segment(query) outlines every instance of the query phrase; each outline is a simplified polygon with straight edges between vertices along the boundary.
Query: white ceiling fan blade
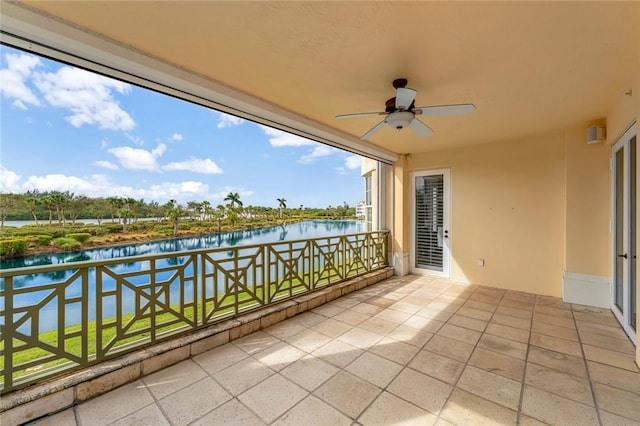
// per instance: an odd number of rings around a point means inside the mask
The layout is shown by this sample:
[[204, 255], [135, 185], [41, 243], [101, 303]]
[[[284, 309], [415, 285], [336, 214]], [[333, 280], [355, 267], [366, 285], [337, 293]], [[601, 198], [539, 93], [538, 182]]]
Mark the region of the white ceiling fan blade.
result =
[[372, 136], [382, 128], [386, 123], [387, 122], [383, 120], [383, 121], [379, 123], [371, 129], [360, 138], [361, 140], [365, 140], [371, 137]]
[[447, 115], [466, 114], [474, 112], [476, 109], [473, 104], [457, 104], [453, 105], [445, 105], [435, 106], [417, 107], [411, 111], [417, 114], [430, 115]]
[[379, 115], [385, 115], [388, 113], [384, 112], [368, 112], [364, 113], [357, 113], [347, 114], [337, 115], [336, 118], [338, 119], [356, 117], [362, 116]]
[[407, 110], [411, 105], [414, 100], [417, 93], [415, 90], [406, 88], [398, 88], [397, 90], [395, 103], [396, 109], [401, 110]]
[[411, 122], [409, 126], [412, 130], [414, 130], [419, 136], [423, 137], [427, 137], [432, 134], [435, 132], [431, 129], [431, 128], [421, 121], [416, 118], [414, 118]]

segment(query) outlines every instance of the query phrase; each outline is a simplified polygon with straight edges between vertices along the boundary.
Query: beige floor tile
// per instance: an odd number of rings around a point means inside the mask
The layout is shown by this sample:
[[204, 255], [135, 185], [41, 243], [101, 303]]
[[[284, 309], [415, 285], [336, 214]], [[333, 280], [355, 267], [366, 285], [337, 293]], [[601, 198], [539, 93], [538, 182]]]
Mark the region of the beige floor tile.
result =
[[330, 305], [335, 305], [347, 309], [360, 303], [359, 301], [346, 297], [343, 297], [336, 299], [329, 303], [327, 304]]
[[437, 335], [439, 335], [457, 340], [474, 345], [478, 342], [482, 333], [462, 327], [457, 326], [449, 324], [445, 324], [438, 332]]
[[371, 317], [360, 324], [358, 327], [382, 335], [386, 335], [393, 330], [399, 326], [397, 322], [390, 321], [375, 317]]
[[330, 318], [344, 311], [345, 309], [346, 308], [340, 306], [328, 304], [325, 304], [313, 309], [312, 312], [322, 315], [326, 317]]
[[386, 336], [392, 338], [395, 340], [399, 341], [415, 346], [419, 348], [423, 347], [425, 343], [433, 337], [433, 333], [424, 332], [403, 324], [398, 327]]
[[521, 413], [520, 418], [518, 425], [521, 426], [546, 426], [547, 424], [531, 417], [522, 414]]
[[383, 392], [363, 414], [358, 420], [358, 424], [366, 425], [379, 426], [395, 425], [397, 426], [430, 425], [436, 421], [436, 416], [408, 403], [397, 397], [387, 392]]
[[352, 420], [329, 405], [312, 395], [310, 395], [286, 413], [272, 425], [283, 426], [287, 425], [294, 426], [298, 426], [302, 425], [309, 426], [321, 426], [334, 425], [338, 426], [342, 425], [347, 426], [351, 425]]
[[423, 347], [430, 351], [461, 362], [466, 362], [474, 349], [473, 345], [456, 340], [436, 335]]
[[412, 316], [412, 314], [395, 310], [389, 309], [385, 309], [374, 315], [374, 318], [378, 318], [394, 322], [399, 324], [402, 323]]
[[272, 335], [281, 339], [298, 334], [307, 328], [292, 321], [283, 321], [264, 329], [264, 331]]
[[315, 395], [355, 420], [373, 400], [377, 397], [381, 390], [377, 387], [349, 373], [343, 371], [336, 374], [319, 388], [314, 391]]
[[564, 327], [572, 329], [575, 329], [576, 327], [574, 320], [572, 319], [565, 318], [554, 316], [537, 313], [534, 313], [533, 320], [548, 324]]
[[[152, 404], [121, 419], [111, 424], [113, 426], [147, 425], [170, 426], [169, 422], [156, 404]], [[62, 426], [62, 423], [57, 423], [57, 426]]]
[[553, 325], [538, 321], [534, 320], [532, 324], [532, 331], [537, 333], [572, 341], [577, 342], [579, 341], [578, 336], [576, 329]]
[[521, 301], [520, 300], [504, 298], [499, 304], [500, 307], [506, 307], [524, 310], [529, 310], [530, 312], [533, 308], [533, 304], [531, 302]]
[[606, 316], [595, 314], [590, 313], [574, 312], [574, 316], [577, 321], [596, 323], [596, 324], [609, 326], [613, 327], [617, 327], [619, 324], [616, 318], [612, 316]]
[[203, 353], [192, 359], [196, 362], [210, 374], [213, 374], [230, 366], [244, 359], [248, 358], [248, 354], [231, 344], [227, 344]]
[[386, 387], [400, 371], [403, 367], [396, 363], [369, 352], [365, 352], [345, 368], [345, 370], [381, 388]]
[[[79, 423], [95, 426], [104, 425], [108, 424], [139, 410], [153, 403], [153, 397], [142, 381], [137, 381], [130, 384], [123, 386], [98, 397], [83, 403], [76, 407], [76, 412]], [[117, 410], [113, 409], [117, 406]]]
[[290, 344], [308, 353], [312, 352], [332, 340], [332, 338], [315, 330], [315, 325], [314, 328], [307, 329], [296, 335], [288, 337], [284, 340]]
[[352, 328], [353, 326], [336, 320], [332, 318], [330, 318], [314, 326], [312, 329], [329, 337], [334, 338], [339, 336]]
[[626, 340], [601, 335], [582, 331], [580, 333], [581, 343], [596, 346], [632, 355], [635, 355], [636, 349], [633, 345], [630, 340], [626, 339]]
[[525, 385], [522, 406], [522, 413], [534, 418], [553, 425], [574, 425], [578, 426], [595, 425], [599, 424], [596, 412], [594, 408], [529, 386]]
[[640, 394], [626, 391], [594, 382], [594, 391], [599, 409], [601, 409], [617, 415], [632, 419], [640, 423]]
[[478, 347], [520, 359], [524, 360], [526, 356], [527, 345], [513, 340], [487, 334], [484, 334], [478, 343]]
[[460, 306], [455, 304], [444, 303], [444, 302], [434, 301], [430, 303], [425, 307], [421, 308], [418, 312], [426, 308], [427, 308], [436, 312], [444, 312], [452, 314], [459, 310]]
[[522, 381], [524, 376], [524, 371], [525, 361], [495, 352], [486, 350], [478, 347], [475, 350], [469, 361], [469, 365], [473, 366], [488, 372], [496, 374], [518, 381]]
[[368, 298], [367, 303], [378, 306], [384, 309], [397, 302], [397, 300], [386, 297], [375, 297], [370, 299], [369, 300]]
[[528, 343], [529, 337], [529, 330], [525, 330], [504, 325], [494, 323], [490, 323], [486, 328], [485, 333], [505, 338], [523, 343]]
[[526, 384], [563, 397], [568, 398], [581, 403], [593, 406], [594, 403], [589, 380], [575, 376], [532, 363], [528, 363], [525, 380]]
[[383, 338], [383, 336], [376, 333], [371, 332], [358, 327], [354, 327], [354, 328], [343, 334], [336, 339], [339, 340], [350, 345], [366, 350], [367, 349], [375, 344]]
[[[273, 370], [278, 371], [288, 366], [299, 359], [308, 354], [306, 352], [296, 347], [285, 342], [280, 342], [254, 354], [253, 357]], [[302, 334], [308, 335], [312, 333], [316, 334], [309, 337], [313, 338], [316, 335], [322, 336], [321, 341], [327, 342], [331, 339], [321, 334], [308, 330]]]
[[560, 309], [548, 306], [540, 305], [536, 305], [534, 311], [538, 314], [543, 315], [547, 315], [573, 320], [572, 311], [564, 309]]
[[[34, 426], [76, 426], [75, 414], [73, 408], [69, 408], [59, 413], [47, 416], [38, 420], [30, 425]], [[151, 405], [147, 407], [154, 407]]]
[[339, 340], [333, 340], [312, 353], [312, 355], [321, 359], [340, 368], [343, 368], [363, 353], [363, 350], [350, 345]]
[[576, 321], [577, 329], [581, 332], [586, 332], [603, 335], [609, 337], [614, 337], [620, 339], [627, 340], [628, 338], [624, 332], [619, 325], [614, 327], [605, 325], [586, 322]]
[[600, 413], [600, 417], [602, 421], [602, 426], [638, 426], [638, 422], [635, 420], [629, 419], [601, 410]]
[[255, 413], [263, 420], [269, 423], [272, 422], [299, 402], [308, 395], [308, 392], [299, 386], [289, 381], [279, 374], [276, 374], [250, 389], [239, 396], [238, 399]]
[[562, 309], [571, 310], [571, 304], [563, 302], [560, 298], [550, 296], [536, 295], [536, 305], [542, 305]]
[[364, 314], [370, 316], [372, 316], [376, 314], [382, 310], [382, 308], [381, 307], [364, 302], [354, 306], [350, 308], [350, 310], [356, 312]]
[[511, 409], [517, 410], [521, 392], [522, 383], [496, 374], [494, 374], [472, 366], [467, 366], [464, 370], [456, 386], [474, 394]]
[[143, 378], [143, 380], [150, 392], [154, 395], [156, 399], [160, 399], [185, 387], [198, 381], [207, 375], [206, 373], [198, 364], [191, 360], [187, 360], [162, 370]]
[[483, 332], [487, 326], [488, 322], [467, 317], [461, 315], [455, 314], [448, 320], [448, 324], [456, 325], [462, 327], [481, 332]]
[[[221, 406], [215, 409], [191, 424], [191, 426], [209, 426], [213, 425], [238, 426], [261, 426], [267, 424], [258, 417], [236, 399], [232, 399]], [[151, 422], [149, 425], [153, 425]]]
[[464, 303], [464, 307], [476, 309], [492, 313], [497, 309], [497, 305], [492, 303], [488, 303], [481, 301], [477, 299], [472, 296], [469, 300]]
[[516, 412], [505, 407], [456, 388], [443, 410], [441, 416], [445, 419], [450, 421], [454, 424], [460, 426], [474, 426], [515, 425], [517, 416]]
[[529, 331], [531, 327], [531, 320], [514, 317], [497, 313], [495, 313], [491, 319], [490, 323], [493, 323], [512, 327]]
[[158, 403], [163, 411], [173, 425], [186, 425], [199, 418], [232, 398], [232, 396], [228, 393], [210, 377], [206, 378], [162, 399]]
[[410, 303], [402, 301], [399, 301], [389, 306], [389, 309], [395, 310], [407, 313], [414, 314], [423, 308], [423, 306], [412, 303]]
[[599, 383], [640, 394], [640, 373], [632, 372], [627, 370], [621, 369], [591, 361], [587, 361], [590, 374], [591, 380]]
[[616, 367], [621, 368], [634, 372], [639, 372], [638, 368], [635, 362], [635, 357], [623, 353], [589, 345], [583, 345], [586, 359], [589, 360]]
[[454, 315], [455, 311], [445, 311], [438, 309], [431, 308], [428, 306], [423, 308], [415, 314], [415, 315], [433, 319], [437, 320], [441, 322], [445, 322], [451, 318]]
[[280, 340], [272, 335], [263, 331], [257, 331], [253, 333], [233, 341], [232, 344], [242, 350], [249, 354], [252, 354], [260, 351], [270, 346], [280, 342]]
[[432, 333], [436, 333], [445, 323], [438, 320], [417, 315], [414, 315], [405, 321], [404, 325], [414, 328], [420, 331]]
[[403, 365], [410, 361], [420, 349], [418, 347], [386, 337], [368, 349], [370, 352]]
[[450, 384], [455, 384], [464, 367], [464, 364], [447, 357], [436, 354], [426, 350], [421, 350], [410, 363], [409, 367]]
[[305, 327], [312, 327], [321, 322], [327, 319], [325, 316], [317, 314], [311, 311], [308, 311], [293, 317], [289, 320]]
[[412, 369], [406, 367], [393, 381], [387, 388], [388, 391], [416, 405], [421, 408], [437, 415], [443, 407], [453, 388], [453, 387]]
[[578, 357], [582, 357], [582, 351], [579, 343], [563, 339], [545, 335], [533, 332], [531, 337], [530, 344], [536, 346]]
[[218, 372], [213, 375], [214, 379], [220, 383], [223, 387], [233, 395], [238, 395], [258, 383], [273, 375], [275, 372], [262, 363], [252, 358], [248, 358], [223, 370]]
[[370, 317], [369, 315], [349, 310], [343, 312], [334, 316], [333, 319], [340, 321], [344, 323], [352, 326], [356, 326]]
[[314, 356], [309, 355], [291, 364], [291, 365], [279, 372], [284, 376], [311, 392], [339, 371], [338, 368]]
[[566, 354], [534, 346], [530, 346], [529, 350], [528, 361], [541, 365], [552, 368], [559, 371], [583, 378], [587, 378], [587, 373], [584, 359], [578, 357], [574, 357]]
[[506, 315], [519, 318], [528, 320], [532, 318], [532, 312], [527, 309], [520, 309], [501, 306], [496, 309], [495, 313], [503, 315]]
[[[420, 299], [416, 300], [421, 303], [415, 303], [425, 305], [434, 301], [436, 302], [443, 303], [450, 305], [456, 305], [460, 306], [467, 302], [468, 299], [459, 297], [455, 295], [450, 295], [445, 292], [433, 300], [426, 303], [424, 299], [420, 300]], [[408, 301], [408, 298], [404, 299], [404, 300]]]
[[470, 318], [477, 319], [484, 321], [488, 321], [492, 318], [493, 313], [473, 308], [464, 306], [457, 310], [456, 314], [462, 315]]

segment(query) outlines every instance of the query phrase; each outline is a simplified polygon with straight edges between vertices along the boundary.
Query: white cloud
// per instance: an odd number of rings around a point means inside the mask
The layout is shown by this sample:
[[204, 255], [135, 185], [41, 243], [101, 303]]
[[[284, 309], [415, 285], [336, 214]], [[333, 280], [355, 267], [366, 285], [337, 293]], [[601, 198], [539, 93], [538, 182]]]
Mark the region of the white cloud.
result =
[[192, 159], [180, 162], [172, 162], [162, 166], [162, 169], [168, 171], [178, 171], [182, 170], [189, 171], [196, 173], [209, 174], [222, 174], [223, 170], [214, 162], [210, 158], [205, 159], [191, 158]]
[[217, 112], [218, 115], [217, 120], [217, 128], [222, 129], [227, 127], [231, 127], [238, 126], [244, 123], [246, 121], [241, 118], [221, 112]]
[[112, 90], [125, 95], [131, 91], [131, 85], [80, 69], [65, 66], [53, 73], [49, 72], [34, 73], [34, 81], [36, 86], [50, 105], [57, 107], [68, 109], [73, 113], [65, 118], [75, 127], [80, 127], [85, 124], [97, 124], [100, 129], [123, 130], [132, 130], [135, 126], [135, 122], [127, 112], [122, 109], [112, 95]]
[[93, 164], [96, 166], [101, 167], [112, 170], [119, 170], [119, 169], [118, 165], [108, 161], [95, 161]]
[[350, 155], [345, 158], [345, 167], [351, 170], [355, 170], [360, 168], [362, 163], [362, 157], [358, 155]]
[[125, 133], [125, 137], [133, 143], [133, 144], [141, 146], [144, 145], [144, 140], [141, 138], [137, 136], [132, 135], [126, 132]]
[[250, 197], [255, 193], [252, 191], [234, 187], [230, 186], [226, 186], [215, 192], [210, 194], [212, 200], [219, 200], [221, 201], [225, 199], [229, 193], [234, 192], [238, 193], [242, 202], [246, 205], [246, 202], [242, 199]]
[[148, 151], [143, 149], [127, 147], [125, 146], [112, 148], [107, 151], [116, 157], [120, 165], [126, 169], [135, 170], [160, 171], [157, 161], [157, 158], [163, 155], [166, 150], [166, 145], [160, 143], [156, 148], [151, 151]]
[[302, 146], [313, 145], [318, 144], [311, 140], [276, 129], [263, 125], [259, 125], [259, 127], [269, 138], [269, 142], [273, 147], [294, 146]]
[[308, 164], [312, 163], [316, 161], [320, 158], [328, 156], [333, 154], [339, 152], [337, 149], [326, 145], [317, 144], [317, 146], [308, 154], [302, 156], [298, 159], [298, 163], [304, 164]]
[[336, 167], [336, 171], [341, 175], [345, 175], [346, 173], [346, 171], [344, 167], [338, 166], [340, 167]]
[[0, 70], [0, 92], [4, 96], [15, 99], [13, 105], [22, 109], [27, 109], [26, 104], [37, 106], [40, 105], [40, 101], [34, 93], [26, 84], [26, 80], [30, 78], [34, 73], [34, 69], [42, 65], [40, 59], [34, 55], [24, 54], [6, 54], [5, 57], [8, 67]]
[[106, 148], [110, 144], [108, 140], [104, 139], [101, 142], [101, 147], [102, 149]]
[[175, 133], [171, 136], [171, 140], [176, 141], [182, 141], [183, 139], [183, 135], [179, 133]]
[[151, 186], [147, 192], [147, 195], [143, 198], [152, 199], [172, 199], [181, 200], [199, 198], [208, 198], [211, 196], [208, 194], [209, 188], [208, 184], [196, 181], [186, 181], [177, 183], [167, 182]]
[[0, 192], [4, 193], [11, 192], [19, 192], [20, 189], [18, 184], [21, 178], [18, 174], [5, 168], [4, 166], [0, 165]]

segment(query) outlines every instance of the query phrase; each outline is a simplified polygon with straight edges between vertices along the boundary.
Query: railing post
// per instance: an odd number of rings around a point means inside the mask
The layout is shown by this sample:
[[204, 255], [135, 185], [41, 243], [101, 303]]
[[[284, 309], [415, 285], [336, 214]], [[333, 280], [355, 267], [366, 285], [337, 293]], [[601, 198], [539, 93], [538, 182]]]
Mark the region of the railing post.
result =
[[3, 336], [4, 340], [4, 355], [5, 359], [4, 364], [4, 387], [3, 392], [12, 389], [13, 385], [13, 324], [14, 320], [13, 315], [14, 302], [13, 297], [13, 277], [10, 276], [5, 278], [4, 289], [5, 297], [4, 295], [5, 312]]

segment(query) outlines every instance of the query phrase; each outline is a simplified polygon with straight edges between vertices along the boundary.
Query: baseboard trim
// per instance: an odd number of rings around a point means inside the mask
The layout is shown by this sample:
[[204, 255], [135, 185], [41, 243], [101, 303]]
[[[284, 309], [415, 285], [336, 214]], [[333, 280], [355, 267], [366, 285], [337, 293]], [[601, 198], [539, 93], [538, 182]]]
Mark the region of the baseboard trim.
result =
[[603, 308], [611, 308], [611, 295], [609, 277], [605, 276], [589, 275], [570, 272], [565, 272], [563, 278], [563, 300], [569, 303], [573, 303]]

